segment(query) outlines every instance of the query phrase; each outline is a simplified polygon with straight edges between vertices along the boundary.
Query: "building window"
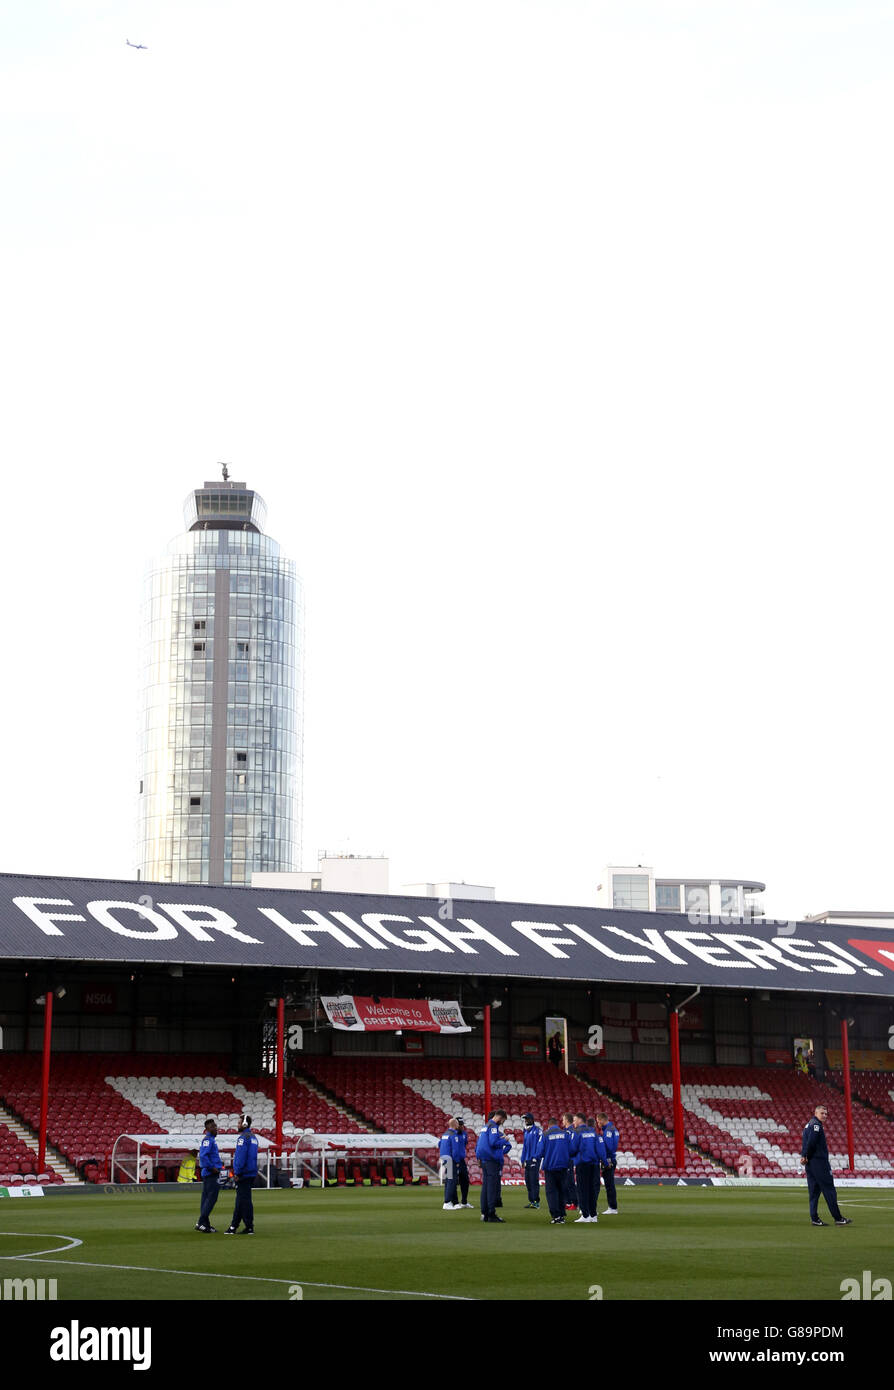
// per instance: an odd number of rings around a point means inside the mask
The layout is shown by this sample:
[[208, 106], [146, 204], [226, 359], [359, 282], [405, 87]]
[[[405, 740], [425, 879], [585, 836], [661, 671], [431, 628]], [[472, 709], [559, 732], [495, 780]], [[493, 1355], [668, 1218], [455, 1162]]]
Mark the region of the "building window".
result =
[[190, 796], [190, 807], [201, 807], [201, 797], [197, 796]]
[[247, 752], [236, 752], [236, 763], [246, 763], [247, 759]]
[[656, 911], [680, 912], [680, 886], [676, 884], [656, 884]]
[[246, 641], [237, 641], [236, 646], [236, 653], [237, 659], [246, 659], [249, 657], [250, 643]]
[[200, 620], [194, 620], [194, 632], [204, 632], [206, 629], [206, 622], [205, 618]]
[[322, 878], [316, 877], [311, 879], [311, 890], [322, 890]]
[[206, 645], [204, 641], [199, 642], [194, 642], [193, 649], [194, 654], [204, 654], [206, 650]]
[[612, 882], [613, 890], [613, 897], [612, 906], [617, 909], [649, 911], [649, 875], [642, 875], [615, 875]]

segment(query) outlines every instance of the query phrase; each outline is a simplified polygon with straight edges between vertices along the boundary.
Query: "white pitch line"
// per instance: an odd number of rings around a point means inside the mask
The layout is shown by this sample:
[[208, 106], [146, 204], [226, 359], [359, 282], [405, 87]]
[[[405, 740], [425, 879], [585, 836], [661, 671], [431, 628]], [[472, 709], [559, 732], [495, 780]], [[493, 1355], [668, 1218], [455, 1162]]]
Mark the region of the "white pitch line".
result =
[[0, 1259], [14, 1260], [35, 1257], [45, 1255], [60, 1253], [83, 1244], [80, 1239], [61, 1234], [22, 1232], [0, 1232], [0, 1236], [27, 1236], [41, 1239], [48, 1238], [60, 1239], [69, 1243], [51, 1250], [40, 1250], [30, 1255], [22, 1255], [0, 1256]]
[[[33, 1259], [34, 1261], [56, 1265], [74, 1265], [101, 1269], [159, 1273], [196, 1277], [215, 1278], [254, 1282], [269, 1282], [291, 1286], [299, 1284], [303, 1286], [394, 1295], [454, 1301], [476, 1301], [466, 1296], [448, 1295], [427, 1292], [314, 1282], [299, 1278], [283, 1279], [261, 1276], [246, 1276], [204, 1271], [196, 1271], [66, 1260]], [[35, 1258], [27, 1255], [2, 1257], [9, 1260], [27, 1260]]]
[[862, 1202], [863, 1201], [853, 1201], [843, 1197], [843, 1205], [847, 1207], [855, 1206], [862, 1207], [871, 1207], [875, 1209], [880, 1209], [894, 1213], [894, 1205], [890, 1204]]

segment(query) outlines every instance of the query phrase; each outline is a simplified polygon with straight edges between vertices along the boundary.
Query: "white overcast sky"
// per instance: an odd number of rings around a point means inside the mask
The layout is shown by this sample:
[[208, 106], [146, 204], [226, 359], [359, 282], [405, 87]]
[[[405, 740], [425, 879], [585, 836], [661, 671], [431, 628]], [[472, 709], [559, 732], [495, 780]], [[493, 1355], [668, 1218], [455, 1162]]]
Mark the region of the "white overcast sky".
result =
[[764, 879], [768, 911], [781, 917], [832, 908], [892, 909], [891, 567], [894, 7], [851, 0], [257, 0], [251, 5], [214, 0], [29, 0], [0, 15], [3, 546], [5, 794], [0, 868], [11, 871], [133, 878], [139, 604], [145, 563], [182, 529], [182, 498], [226, 461], [267, 499], [269, 529], [304, 576], [307, 615], [304, 868], [325, 848], [391, 855], [393, 884], [450, 878], [495, 884], [501, 898], [591, 903], [605, 863], [644, 863], [663, 873]]

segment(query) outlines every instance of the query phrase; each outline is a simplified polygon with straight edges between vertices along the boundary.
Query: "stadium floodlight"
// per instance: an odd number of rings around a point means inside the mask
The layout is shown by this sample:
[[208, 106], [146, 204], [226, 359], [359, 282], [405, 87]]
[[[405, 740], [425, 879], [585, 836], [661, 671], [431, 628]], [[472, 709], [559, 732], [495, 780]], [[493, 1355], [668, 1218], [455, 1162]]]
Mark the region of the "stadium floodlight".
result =
[[[67, 992], [65, 986], [58, 986], [53, 989], [52, 993], [55, 998], [60, 999], [64, 998]], [[46, 1004], [47, 995], [44, 993], [34, 999], [35, 1005], [42, 1006]]]

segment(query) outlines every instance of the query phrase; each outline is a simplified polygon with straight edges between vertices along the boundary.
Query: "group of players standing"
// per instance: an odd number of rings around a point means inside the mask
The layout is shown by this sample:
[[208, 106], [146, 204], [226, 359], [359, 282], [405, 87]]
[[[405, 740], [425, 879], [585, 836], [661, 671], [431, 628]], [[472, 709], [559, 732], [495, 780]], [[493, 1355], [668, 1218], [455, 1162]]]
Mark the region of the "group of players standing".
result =
[[[543, 1130], [530, 1112], [524, 1116], [525, 1129], [521, 1157], [528, 1197], [527, 1209], [540, 1209], [540, 1172], [543, 1171], [551, 1224], [565, 1224], [567, 1210], [580, 1210], [576, 1222], [596, 1223], [600, 1176], [604, 1182], [608, 1205], [605, 1215], [618, 1213], [615, 1179], [619, 1135], [616, 1126], [600, 1111], [595, 1122], [580, 1112], [562, 1114], [561, 1123], [553, 1117]], [[501, 1172], [512, 1143], [502, 1132], [507, 1112], [498, 1109], [490, 1115], [477, 1140], [476, 1153], [482, 1172], [480, 1205], [482, 1222], [503, 1222], [496, 1209], [501, 1206]], [[466, 1160], [467, 1136], [462, 1119], [453, 1117], [440, 1141], [440, 1159], [445, 1178], [443, 1209], [452, 1210], [471, 1207], [468, 1201], [469, 1180]]]

